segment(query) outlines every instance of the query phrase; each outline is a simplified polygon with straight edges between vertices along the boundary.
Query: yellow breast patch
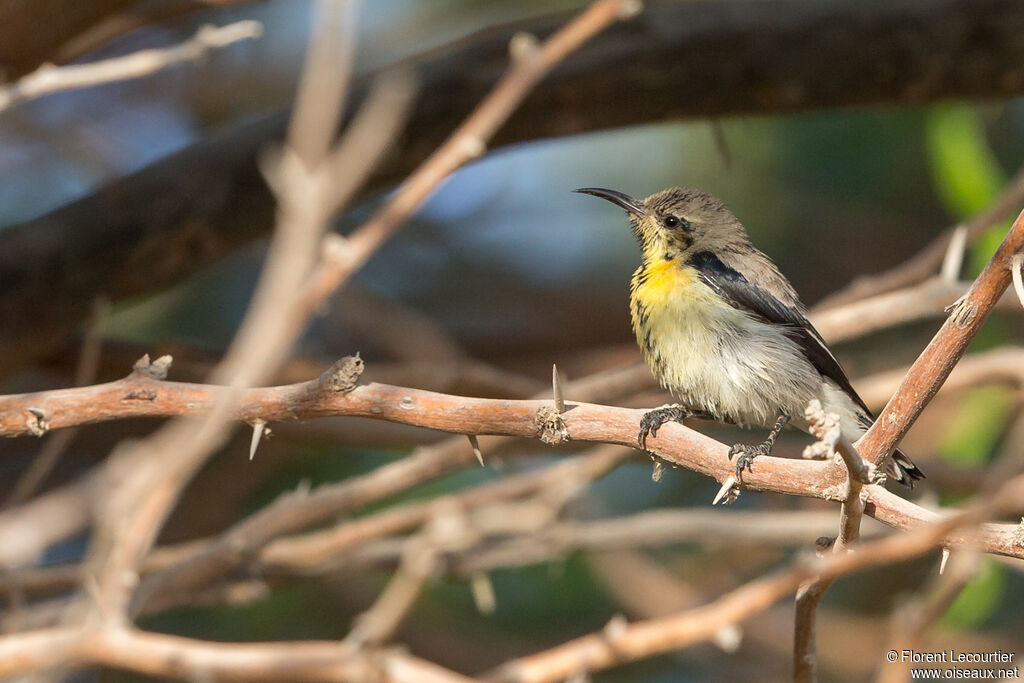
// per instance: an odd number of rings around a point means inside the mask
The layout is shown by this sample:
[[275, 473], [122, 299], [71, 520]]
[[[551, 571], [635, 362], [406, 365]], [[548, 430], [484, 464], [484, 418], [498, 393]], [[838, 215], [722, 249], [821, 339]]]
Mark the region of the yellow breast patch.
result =
[[649, 310], [666, 305], [669, 298], [687, 294], [698, 295], [699, 289], [693, 286], [699, 281], [696, 271], [692, 267], [682, 266], [671, 260], [661, 260], [641, 267], [634, 275], [632, 285], [633, 295], [642, 308]]

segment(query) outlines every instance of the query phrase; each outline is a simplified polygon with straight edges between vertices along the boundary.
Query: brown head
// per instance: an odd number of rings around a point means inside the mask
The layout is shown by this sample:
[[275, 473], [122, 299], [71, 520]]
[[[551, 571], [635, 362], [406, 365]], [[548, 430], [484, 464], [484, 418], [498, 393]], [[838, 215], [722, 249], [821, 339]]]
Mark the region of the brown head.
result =
[[664, 258], [670, 260], [702, 251], [723, 252], [744, 252], [750, 250], [750, 243], [742, 224], [716, 197], [702, 190], [671, 187], [640, 200], [619, 192], [602, 188], [581, 188], [574, 191], [603, 198], [626, 210], [634, 233], [640, 242], [646, 260]]

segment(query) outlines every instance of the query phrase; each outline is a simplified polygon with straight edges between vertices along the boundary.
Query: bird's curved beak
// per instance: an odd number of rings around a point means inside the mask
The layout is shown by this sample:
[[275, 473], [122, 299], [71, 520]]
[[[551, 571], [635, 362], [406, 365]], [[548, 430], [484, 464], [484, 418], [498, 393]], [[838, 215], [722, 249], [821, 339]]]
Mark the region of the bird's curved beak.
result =
[[580, 188], [573, 190], [574, 192], [588, 194], [605, 199], [619, 206], [628, 212], [641, 217], [647, 215], [641, 201], [623, 193], [617, 191], [601, 188], [591, 188]]

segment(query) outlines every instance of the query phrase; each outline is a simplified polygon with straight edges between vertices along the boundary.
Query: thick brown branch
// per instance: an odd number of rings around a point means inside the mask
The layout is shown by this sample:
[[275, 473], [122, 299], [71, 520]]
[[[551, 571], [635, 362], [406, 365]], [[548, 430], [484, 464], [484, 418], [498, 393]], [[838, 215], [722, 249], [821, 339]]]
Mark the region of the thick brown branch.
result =
[[[541, 438], [536, 411], [550, 405], [550, 401], [485, 399], [454, 396], [382, 384], [363, 385], [347, 393], [331, 392], [319, 379], [300, 384], [244, 391], [235, 418], [246, 421], [261, 419], [270, 422], [348, 414], [383, 419], [450, 432]], [[40, 419], [34, 409], [54, 427], [134, 416], [200, 415], [209, 410], [222, 389], [206, 385], [165, 382], [135, 375], [119, 381], [93, 387], [0, 397], [0, 435], [30, 434], [26, 421]], [[846, 487], [829, 482], [845, 480], [845, 468], [835, 464], [766, 457], [753, 472], [744, 475], [745, 488], [841, 501]], [[635, 447], [641, 410], [567, 401], [567, 412], [562, 416], [571, 440], [611, 443]], [[723, 482], [733, 471], [726, 457], [727, 446], [679, 425], [668, 425], [648, 444], [664, 459]], [[869, 486], [868, 513], [889, 525], [907, 528], [934, 518], [933, 514], [876, 486]], [[992, 526], [985, 548], [991, 552], [1021, 557], [1024, 553], [1013, 540], [1014, 526]]]

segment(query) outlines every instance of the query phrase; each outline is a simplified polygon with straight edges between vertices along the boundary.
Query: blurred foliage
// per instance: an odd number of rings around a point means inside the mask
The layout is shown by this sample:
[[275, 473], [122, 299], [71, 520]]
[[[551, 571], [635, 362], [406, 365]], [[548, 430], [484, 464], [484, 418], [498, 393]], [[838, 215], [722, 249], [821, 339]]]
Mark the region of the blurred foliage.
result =
[[[935, 108], [928, 114], [926, 130], [932, 173], [937, 193], [947, 209], [960, 220], [965, 220], [982, 211], [996, 199], [1006, 183], [1006, 177], [988, 143], [984, 123], [978, 111], [967, 106], [943, 105]], [[992, 256], [1009, 228], [1011, 222], [1005, 221], [994, 225], [972, 244], [970, 251], [971, 273], [976, 275]]]

